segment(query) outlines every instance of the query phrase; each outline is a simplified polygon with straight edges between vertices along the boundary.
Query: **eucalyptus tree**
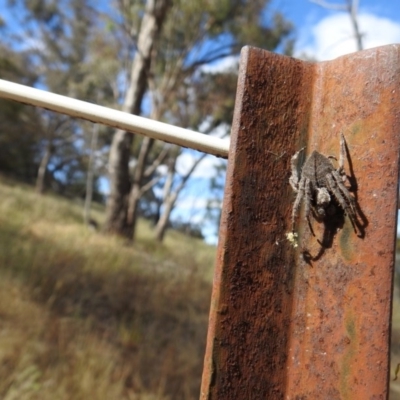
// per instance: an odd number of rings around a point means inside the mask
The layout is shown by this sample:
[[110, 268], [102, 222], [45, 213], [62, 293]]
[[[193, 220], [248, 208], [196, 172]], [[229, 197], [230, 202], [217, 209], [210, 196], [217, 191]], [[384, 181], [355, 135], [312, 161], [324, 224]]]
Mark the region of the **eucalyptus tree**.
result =
[[[201, 131], [205, 125], [216, 128], [223, 124], [230, 124], [236, 88], [231, 84], [228, 91], [223, 77], [225, 70], [211, 76], [204, 67], [222, 60], [236, 60], [243, 45], [253, 45], [271, 50], [290, 44], [291, 25], [278, 13], [268, 14], [269, 1], [263, 0], [224, 0], [207, 0], [192, 1], [176, 0], [166, 3], [160, 0], [147, 2], [142, 22], [137, 32], [137, 50], [132, 61], [132, 72], [128, 87], [140, 92], [142, 96], [136, 96], [137, 103], [128, 100], [129, 90], [125, 99], [123, 110], [138, 114], [143, 110], [142, 101], [146, 93], [150, 100], [149, 115], [169, 123]], [[168, 164], [168, 179], [164, 177], [165, 182], [171, 189], [176, 178], [174, 165], [181, 152], [171, 149], [164, 158], [159, 156], [166, 153], [165, 146], [156, 145], [153, 139], [134, 139], [140, 144], [132, 143], [132, 137], [125, 132], [117, 131], [114, 136], [109, 162], [111, 191], [107, 209], [107, 225], [109, 230], [132, 239], [136, 225], [138, 205], [145, 189], [149, 191], [149, 182], [145, 179], [148, 171], [157, 172], [160, 163]], [[167, 190], [163, 209], [169, 214], [162, 219], [166, 225], [177, 195]], [[146, 33], [147, 47], [140, 45], [141, 34], [149, 24], [148, 20], [153, 20], [151, 34]], [[131, 152], [133, 148], [137, 150], [134, 171], [130, 172]], [[188, 181], [189, 177], [178, 177], [179, 182], [175, 182], [175, 189], [180, 188]], [[135, 78], [134, 67], [139, 62], [143, 72], [140, 79]], [[162, 239], [164, 227], [159, 226], [157, 236]], [[210, 90], [207, 96], [201, 89], [207, 86]], [[208, 82], [214, 82], [215, 86], [211, 86]], [[160, 183], [155, 178], [153, 184]], [[233, 73], [229, 70], [229, 79]]]
[[[170, 0], [148, 0], [137, 32], [137, 48], [131, 64], [128, 86], [122, 107], [123, 111], [135, 114], [140, 114], [142, 101], [147, 88], [147, 76], [149, 71], [154, 44], [159, 34], [170, 4]], [[129, 167], [133, 138], [132, 134], [121, 129], [117, 129], [114, 134], [109, 157], [110, 192], [107, 207], [107, 216], [105, 229], [109, 232], [118, 234], [131, 238], [133, 231], [133, 226], [128, 217], [129, 194], [131, 190], [131, 180]], [[128, 2], [122, 2], [122, 15], [126, 18], [124, 26], [136, 37], [136, 27], [129, 25], [130, 20], [129, 16], [133, 14]], [[134, 12], [138, 12], [137, 2], [133, 1], [132, 6]]]

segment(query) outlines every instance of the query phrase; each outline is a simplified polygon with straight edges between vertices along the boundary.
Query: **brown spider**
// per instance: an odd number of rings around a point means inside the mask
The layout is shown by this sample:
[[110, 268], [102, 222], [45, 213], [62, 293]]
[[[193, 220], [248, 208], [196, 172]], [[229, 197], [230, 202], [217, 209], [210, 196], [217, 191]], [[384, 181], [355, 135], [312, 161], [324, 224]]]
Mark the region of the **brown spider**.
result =
[[288, 181], [297, 195], [293, 206], [292, 217], [292, 232], [294, 232], [294, 225], [302, 199], [304, 198], [305, 208], [305, 216], [311, 226], [309, 217], [311, 209], [317, 219], [323, 218], [330, 213], [333, 197], [340, 206], [349, 217], [355, 231], [357, 223], [355, 201], [353, 197], [345, 186], [346, 175], [344, 171], [345, 145], [345, 140], [342, 133], [340, 141], [340, 149], [339, 166], [336, 170], [329, 158], [337, 159], [332, 156], [327, 157], [316, 151], [313, 151], [304, 164], [301, 171], [301, 178], [299, 179], [297, 168], [298, 155], [305, 149], [303, 148], [295, 153], [291, 160], [292, 175]]

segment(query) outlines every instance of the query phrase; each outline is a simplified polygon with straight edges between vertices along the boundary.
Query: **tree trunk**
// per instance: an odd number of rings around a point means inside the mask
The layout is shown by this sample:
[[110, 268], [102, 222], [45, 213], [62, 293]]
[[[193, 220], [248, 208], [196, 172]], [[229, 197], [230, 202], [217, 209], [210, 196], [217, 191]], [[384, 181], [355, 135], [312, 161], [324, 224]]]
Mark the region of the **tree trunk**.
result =
[[53, 153], [54, 149], [53, 150], [52, 138], [50, 138], [48, 143], [44, 154], [39, 166], [36, 183], [36, 192], [40, 194], [43, 194], [45, 190], [45, 181], [47, 169], [50, 160]]
[[175, 172], [175, 168], [178, 155], [178, 153], [175, 158], [171, 160], [168, 169], [168, 174], [166, 182], [164, 188], [164, 200], [163, 205], [164, 207], [163, 212], [157, 223], [155, 230], [155, 236], [158, 241], [162, 242], [164, 238], [168, 225], [170, 218], [171, 213], [175, 205], [177, 199], [181, 191], [192, 174], [201, 161], [208, 155], [204, 153], [194, 162], [192, 166], [188, 171], [182, 178], [180, 184], [172, 191]]
[[170, 217], [170, 215], [174, 207], [175, 203], [178, 193], [174, 193], [174, 195], [167, 198], [167, 199], [164, 203], [164, 209], [162, 214], [157, 223], [156, 228], [156, 232], [155, 236], [158, 241], [161, 242], [163, 241], [165, 234], [167, 230]]
[[141, 190], [146, 163], [148, 155], [154, 143], [154, 139], [146, 138], [143, 139], [140, 150], [137, 163], [135, 169], [129, 199], [128, 211], [127, 220], [131, 227], [132, 231], [132, 240], [134, 239], [135, 229], [138, 216], [138, 206], [141, 195]]
[[163, 201], [164, 208], [163, 212], [157, 223], [155, 230], [155, 236], [158, 241], [162, 242], [164, 238], [167, 229], [170, 216], [175, 202], [177, 198], [177, 193], [172, 192], [173, 178], [174, 178], [176, 162], [177, 158], [169, 159], [168, 173], [164, 187], [164, 203]]
[[89, 225], [91, 204], [93, 195], [93, 189], [94, 167], [94, 161], [95, 153], [97, 146], [98, 135], [99, 127], [96, 123], [93, 126], [91, 144], [91, 151], [88, 165], [88, 169], [86, 185], [86, 193], [84, 207], [84, 222], [87, 227]]
[[[105, 229], [108, 232], [118, 234], [131, 239], [133, 231], [133, 225], [128, 219], [128, 213], [129, 195], [131, 188], [129, 169], [129, 164], [133, 139], [133, 135], [123, 130], [116, 130], [110, 150], [109, 163], [110, 193], [107, 205]], [[163, 22], [170, 2], [169, 0], [148, 0], [145, 14], [142, 21], [138, 39], [137, 51], [132, 66], [129, 87], [123, 105], [123, 111], [135, 114], [140, 114], [141, 103], [147, 87], [147, 74], [149, 70], [153, 45], [161, 28]]]

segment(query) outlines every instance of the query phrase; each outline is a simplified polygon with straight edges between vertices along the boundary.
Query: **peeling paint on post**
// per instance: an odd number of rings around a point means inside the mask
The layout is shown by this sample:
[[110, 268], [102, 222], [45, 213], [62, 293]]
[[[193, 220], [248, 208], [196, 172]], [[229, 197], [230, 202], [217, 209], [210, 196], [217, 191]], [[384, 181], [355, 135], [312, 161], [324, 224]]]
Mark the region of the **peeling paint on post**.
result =
[[[390, 320], [396, 222], [400, 133], [400, 45], [391, 45], [348, 55], [329, 62], [309, 63], [251, 48], [243, 49], [231, 143], [210, 316], [210, 321], [201, 394], [201, 399], [303, 399], [387, 399], [388, 393]], [[324, 225], [310, 218], [316, 236], [312, 235], [303, 214], [298, 220], [299, 247], [295, 250], [284, 235], [291, 230], [290, 218], [294, 195], [288, 183], [291, 156], [304, 145], [308, 156], [312, 150], [338, 157], [341, 132], [345, 135], [348, 153], [345, 163], [345, 170], [355, 191], [358, 206], [361, 237], [355, 234], [349, 219], [345, 216], [322, 248], [319, 242], [326, 232]]]

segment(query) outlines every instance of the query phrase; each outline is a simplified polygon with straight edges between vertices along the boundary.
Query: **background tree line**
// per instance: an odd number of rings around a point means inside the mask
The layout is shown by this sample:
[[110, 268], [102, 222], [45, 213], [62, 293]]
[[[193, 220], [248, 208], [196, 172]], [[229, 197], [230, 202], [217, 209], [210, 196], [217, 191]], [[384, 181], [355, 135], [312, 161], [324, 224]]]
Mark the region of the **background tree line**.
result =
[[[6, 79], [144, 116], [208, 134], [228, 135], [231, 122], [236, 90], [238, 54], [245, 44], [290, 54], [292, 48], [291, 25], [280, 13], [270, 10], [268, 0], [204, 0], [195, 1], [173, 0], [120, 0], [95, 4], [87, 0], [9, 0], [7, 16], [1, 22], [0, 57], [0, 78]], [[35, 184], [39, 193], [49, 190], [71, 197], [84, 197], [89, 187], [96, 201], [107, 201], [104, 231], [133, 239], [138, 216], [154, 219], [156, 238], [161, 241], [171, 223], [171, 214], [183, 189], [205, 156], [176, 146], [105, 127], [96, 130], [88, 123], [9, 101], [0, 100], [0, 171], [23, 181]], [[209, 201], [209, 216], [218, 220], [223, 166], [216, 166], [215, 176], [210, 182], [210, 194], [216, 193]], [[201, 237], [201, 229], [185, 221], [175, 221], [175, 226]], [[177, 172], [177, 164], [183, 153], [192, 160], [185, 171]], [[230, 67], [215, 69], [209, 68], [222, 60], [230, 60]], [[103, 191], [108, 178], [109, 194], [106, 199]]]

